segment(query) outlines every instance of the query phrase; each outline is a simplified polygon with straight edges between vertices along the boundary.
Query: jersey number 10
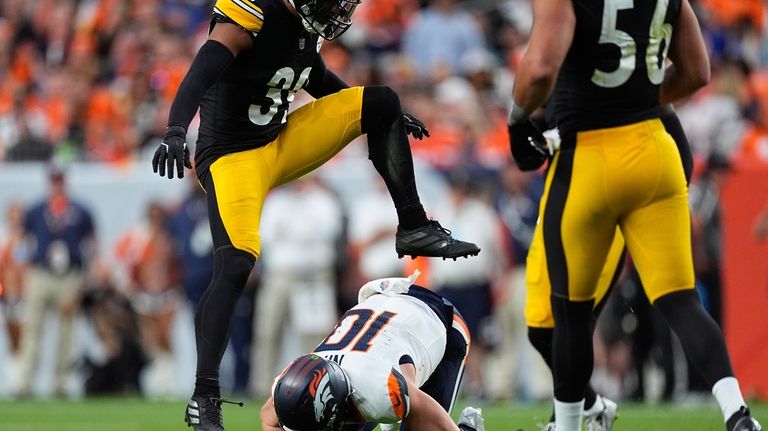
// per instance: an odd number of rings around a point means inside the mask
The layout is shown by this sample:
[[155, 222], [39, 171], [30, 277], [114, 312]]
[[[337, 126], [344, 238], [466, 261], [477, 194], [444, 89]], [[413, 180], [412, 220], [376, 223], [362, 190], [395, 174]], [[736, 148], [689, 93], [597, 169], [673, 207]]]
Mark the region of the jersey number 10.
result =
[[[370, 349], [372, 341], [396, 313], [384, 311], [374, 317], [374, 311], [369, 309], [352, 309], [346, 312], [335, 329], [314, 351], [319, 352], [332, 350], [336, 351], [346, 349], [354, 340], [355, 342], [351, 350], [364, 352]], [[351, 321], [351, 326], [344, 332], [343, 330]], [[362, 331], [367, 325], [367, 330], [363, 332]]]
[[[603, 12], [601, 33], [598, 44], [612, 44], [618, 46], [621, 52], [621, 56], [618, 68], [612, 71], [595, 70], [591, 79], [594, 84], [606, 88], [613, 88], [621, 86], [629, 80], [636, 67], [637, 44], [631, 35], [617, 28], [618, 11], [634, 8], [634, 0], [605, 0]], [[664, 77], [665, 61], [672, 34], [672, 25], [664, 22], [669, 4], [669, 0], [657, 0], [653, 16], [650, 24], [648, 45], [644, 56], [647, 68], [648, 79], [652, 84], [657, 85], [661, 83]], [[663, 52], [661, 52], [661, 41], [665, 42]]]

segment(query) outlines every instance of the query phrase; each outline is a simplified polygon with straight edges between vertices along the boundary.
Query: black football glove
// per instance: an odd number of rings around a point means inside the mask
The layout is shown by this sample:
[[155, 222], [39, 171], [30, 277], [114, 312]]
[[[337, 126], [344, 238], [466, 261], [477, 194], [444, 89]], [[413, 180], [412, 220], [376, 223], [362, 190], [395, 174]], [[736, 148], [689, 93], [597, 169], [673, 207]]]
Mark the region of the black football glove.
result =
[[190, 160], [189, 150], [186, 144], [186, 129], [180, 126], [169, 126], [166, 130], [165, 138], [156, 151], [152, 161], [153, 171], [161, 176], [165, 176], [167, 166], [168, 176], [169, 180], [174, 178], [174, 169], [175, 167], [179, 178], [184, 178], [184, 167], [191, 169], [192, 167]]
[[525, 171], [535, 170], [542, 166], [550, 155], [546, 139], [538, 127], [528, 117], [512, 124], [508, 125], [508, 129], [510, 140], [510, 147], [513, 158], [520, 170]]
[[410, 114], [404, 111], [403, 117], [406, 133], [411, 135], [418, 140], [422, 140], [424, 136], [428, 137], [430, 136], [429, 132], [425, 125], [419, 120]]

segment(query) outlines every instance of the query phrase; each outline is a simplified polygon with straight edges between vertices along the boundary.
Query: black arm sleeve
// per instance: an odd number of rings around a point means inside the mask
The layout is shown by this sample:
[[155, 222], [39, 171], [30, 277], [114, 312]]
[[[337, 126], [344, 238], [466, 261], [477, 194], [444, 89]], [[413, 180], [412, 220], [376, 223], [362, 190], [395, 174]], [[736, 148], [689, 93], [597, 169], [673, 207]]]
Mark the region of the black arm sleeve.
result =
[[344, 89], [349, 88], [349, 86], [333, 72], [328, 70], [321, 56], [317, 55], [316, 59], [312, 67], [312, 70], [309, 76], [308, 83], [305, 89], [310, 95], [317, 99]]
[[194, 116], [205, 93], [229, 66], [234, 61], [235, 57], [229, 49], [218, 41], [208, 40], [198, 52], [187, 74], [183, 80], [171, 106], [168, 126], [180, 126], [186, 129]]

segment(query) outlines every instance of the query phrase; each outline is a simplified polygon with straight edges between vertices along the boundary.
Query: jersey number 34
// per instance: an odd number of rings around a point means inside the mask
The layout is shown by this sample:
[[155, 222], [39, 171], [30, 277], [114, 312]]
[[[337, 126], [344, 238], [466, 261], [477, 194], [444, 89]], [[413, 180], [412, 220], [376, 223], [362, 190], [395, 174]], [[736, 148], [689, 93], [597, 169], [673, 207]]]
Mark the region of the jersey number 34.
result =
[[[618, 14], [620, 10], [634, 9], [634, 0], [605, 0], [602, 19], [602, 24], [599, 44], [614, 44], [621, 50], [621, 55], [618, 68], [612, 71], [595, 70], [591, 79], [594, 84], [606, 88], [613, 88], [621, 86], [629, 80], [636, 68], [636, 62], [637, 44], [630, 34], [617, 28]], [[644, 57], [649, 81], [655, 85], [661, 84], [664, 76], [664, 64], [672, 34], [672, 25], [664, 22], [669, 4], [669, 0], [657, 0], [648, 35], [648, 43]], [[660, 52], [662, 41], [665, 42], [663, 52]]]
[[262, 126], [270, 124], [277, 113], [282, 112], [281, 124], [286, 122], [287, 109], [280, 109], [283, 105], [287, 105], [293, 101], [296, 92], [302, 88], [307, 81], [311, 72], [311, 67], [305, 68], [296, 79], [294, 69], [287, 67], [279, 68], [268, 83], [268, 90], [266, 96], [270, 100], [267, 105], [255, 104], [250, 106], [249, 111], [249, 118], [251, 122], [257, 125]]

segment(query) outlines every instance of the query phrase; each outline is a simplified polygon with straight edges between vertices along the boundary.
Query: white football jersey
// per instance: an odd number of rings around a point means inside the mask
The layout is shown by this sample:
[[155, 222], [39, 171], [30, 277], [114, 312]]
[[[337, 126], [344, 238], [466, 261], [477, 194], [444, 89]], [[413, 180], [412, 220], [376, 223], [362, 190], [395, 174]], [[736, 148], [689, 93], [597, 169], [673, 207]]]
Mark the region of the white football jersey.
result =
[[368, 296], [344, 315], [332, 333], [314, 352], [325, 359], [337, 362], [348, 375], [353, 391], [352, 398], [366, 421], [392, 423], [402, 419], [408, 414], [408, 398], [404, 379], [400, 372], [400, 363], [412, 362], [416, 370], [416, 382], [419, 387], [425, 383], [443, 358], [446, 345], [446, 326], [422, 300], [388, 289], [383, 282], [378, 292], [368, 292]]

